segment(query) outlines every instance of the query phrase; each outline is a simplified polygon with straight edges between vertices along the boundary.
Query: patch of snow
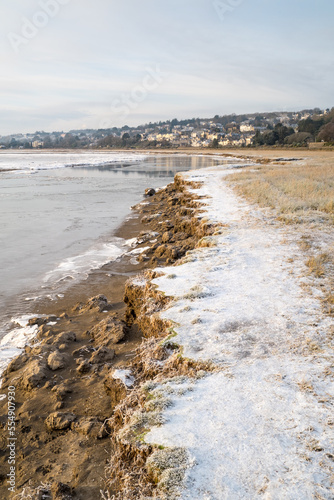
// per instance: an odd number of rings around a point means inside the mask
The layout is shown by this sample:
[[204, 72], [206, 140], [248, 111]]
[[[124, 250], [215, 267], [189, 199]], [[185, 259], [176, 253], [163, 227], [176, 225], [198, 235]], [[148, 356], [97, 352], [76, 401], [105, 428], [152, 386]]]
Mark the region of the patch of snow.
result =
[[146, 286], [147, 282], [148, 281], [144, 278], [146, 277], [141, 277], [140, 275], [131, 279], [131, 283], [136, 286], [141, 287], [142, 287]]
[[112, 377], [117, 380], [121, 380], [125, 386], [129, 388], [133, 386], [135, 380], [133, 376], [132, 377], [131, 372], [130, 370], [122, 369], [117, 369], [113, 372]]
[[[278, 499], [303, 500], [316, 498], [315, 493], [323, 494], [322, 498], [330, 498], [330, 480], [326, 468], [332, 464], [326, 455], [333, 451], [334, 439], [332, 428], [325, 424], [333, 413], [330, 405], [320, 405], [313, 395], [296, 390], [296, 382], [302, 374], [313, 367], [307, 362], [297, 368], [302, 373], [291, 373], [291, 364], [276, 360], [265, 360], [239, 366], [234, 370], [232, 379], [223, 373], [215, 373], [188, 385], [188, 390], [181, 396], [178, 386], [170, 382], [163, 388], [172, 404], [164, 411], [165, 424], [154, 428], [145, 438], [146, 442], [159, 444], [168, 447], [187, 447], [190, 461], [196, 462], [194, 466], [188, 470], [181, 499], [196, 499], [225, 500], [234, 499]], [[315, 446], [322, 451], [312, 450]], [[321, 462], [327, 465], [322, 467]]]
[[144, 252], [149, 249], [151, 248], [148, 246], [146, 247], [137, 248], [129, 252], [128, 251], [128, 255], [138, 255]]
[[[20, 354], [25, 346], [34, 338], [38, 330], [38, 325], [29, 326], [28, 323], [29, 319], [36, 317], [36, 315], [25, 315], [17, 318], [12, 318], [11, 323], [17, 327], [10, 330], [4, 337], [0, 339], [0, 376], [11, 360]], [[40, 315], [39, 317], [44, 317], [44, 315]]]
[[[306, 269], [296, 244], [284, 242], [286, 229], [277, 224], [266, 224], [265, 212], [237, 198], [224, 181], [227, 170], [214, 168], [183, 174], [189, 181], [204, 182], [199, 189], [191, 189], [197, 196], [206, 197], [203, 216], [223, 225], [214, 247], [198, 249], [190, 253], [181, 265], [159, 269], [164, 275], [152, 281], [162, 291], [175, 299], [160, 316], [174, 322], [177, 336], [174, 340], [183, 347], [183, 355], [191, 359], [215, 362], [222, 372], [210, 374], [198, 381], [188, 383], [191, 391], [173, 395], [173, 404], [162, 413], [166, 423], [147, 434], [145, 441], [171, 447], [186, 447], [194, 465], [188, 472], [181, 495], [181, 499], [282, 499], [297, 500], [318, 498], [333, 499], [334, 492], [330, 477], [334, 474], [333, 462], [334, 446], [333, 419], [334, 383], [325, 373], [333, 364], [333, 351], [328, 348], [326, 335], [334, 320], [323, 314], [319, 300], [301, 287], [301, 275]], [[159, 390], [168, 390], [162, 383]], [[292, 254], [295, 261], [287, 262]]]
[[137, 238], [133, 238], [126, 240], [123, 244], [123, 246], [135, 247], [137, 243]]

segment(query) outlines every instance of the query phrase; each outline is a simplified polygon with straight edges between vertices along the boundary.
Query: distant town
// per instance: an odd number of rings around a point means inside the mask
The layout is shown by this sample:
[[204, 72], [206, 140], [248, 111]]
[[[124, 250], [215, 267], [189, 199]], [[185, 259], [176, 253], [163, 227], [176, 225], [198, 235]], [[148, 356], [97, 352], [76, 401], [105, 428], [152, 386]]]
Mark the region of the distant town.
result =
[[334, 145], [334, 108], [322, 110], [317, 108], [309, 110], [304, 110], [297, 112], [279, 112], [216, 116], [210, 119], [195, 118], [186, 120], [175, 119], [167, 121], [147, 124], [135, 127], [126, 126], [94, 130], [93, 129], [52, 132], [37, 131], [33, 133], [19, 133], [6, 136], [0, 136], [0, 149], [69, 149], [78, 148], [82, 149], [111, 148], [119, 149], [178, 148], [238, 148], [266, 146], [287, 146], [294, 147]]

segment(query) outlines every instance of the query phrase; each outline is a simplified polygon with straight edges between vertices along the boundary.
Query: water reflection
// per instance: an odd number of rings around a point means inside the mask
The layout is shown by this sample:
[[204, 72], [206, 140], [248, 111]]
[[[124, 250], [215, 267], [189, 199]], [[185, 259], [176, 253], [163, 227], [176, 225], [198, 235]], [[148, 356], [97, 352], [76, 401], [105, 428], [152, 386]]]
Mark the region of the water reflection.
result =
[[177, 172], [198, 169], [213, 166], [227, 162], [228, 161], [217, 157], [192, 156], [166, 155], [148, 157], [140, 162], [123, 162], [92, 166], [78, 166], [72, 167], [76, 170], [85, 171], [92, 171], [104, 173], [108, 172], [112, 172], [113, 174], [126, 175], [130, 173], [137, 173], [145, 176], [146, 177], [173, 177]]

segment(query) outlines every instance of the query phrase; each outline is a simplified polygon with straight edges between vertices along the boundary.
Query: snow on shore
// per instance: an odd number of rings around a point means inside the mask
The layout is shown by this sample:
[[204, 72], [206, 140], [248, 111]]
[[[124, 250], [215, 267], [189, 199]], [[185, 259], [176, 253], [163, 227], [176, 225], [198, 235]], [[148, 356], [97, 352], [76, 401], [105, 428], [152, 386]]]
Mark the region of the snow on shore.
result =
[[[319, 302], [300, 285], [308, 279], [300, 275], [304, 270], [302, 258], [296, 245], [284, 242], [284, 229], [268, 223], [264, 212], [248, 205], [237, 198], [224, 182], [227, 171], [214, 168], [183, 174], [190, 181], [203, 181], [202, 188], [193, 191], [205, 197], [207, 219], [223, 224], [219, 234], [213, 237], [214, 246], [193, 251], [182, 265], [160, 270], [165, 275], [153, 281], [158, 288], [174, 299], [162, 316], [174, 322], [177, 335], [173, 340], [182, 346], [184, 356], [198, 360], [213, 360], [221, 370], [196, 381], [190, 380], [181, 391], [175, 389], [176, 382], [168, 381], [158, 387], [174, 403], [164, 411], [165, 424], [151, 429], [145, 441], [169, 447], [186, 447], [191, 466], [187, 471], [181, 494], [181, 499], [215, 500], [254, 499], [279, 500], [334, 499], [334, 403], [333, 354], [326, 342], [326, 334], [333, 323], [332, 318], [323, 316]], [[294, 262], [287, 261], [293, 254]]]

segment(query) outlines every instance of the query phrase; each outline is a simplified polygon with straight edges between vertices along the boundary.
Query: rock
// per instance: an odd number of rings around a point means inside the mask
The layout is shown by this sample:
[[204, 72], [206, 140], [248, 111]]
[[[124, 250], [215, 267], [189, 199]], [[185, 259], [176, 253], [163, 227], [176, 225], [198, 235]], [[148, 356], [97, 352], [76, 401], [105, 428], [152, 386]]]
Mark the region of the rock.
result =
[[112, 361], [115, 356], [115, 351], [105, 346], [101, 346], [96, 352], [94, 352], [90, 359], [90, 363], [106, 363]]
[[76, 416], [72, 413], [58, 412], [59, 411], [52, 413], [47, 417], [46, 421], [45, 419], [45, 424], [48, 430], [48, 431], [59, 430], [65, 430], [69, 428], [74, 420], [75, 420]]
[[170, 221], [166, 220], [168, 221], [164, 221], [161, 225], [161, 230], [165, 232], [170, 230], [174, 228], [174, 224]]
[[45, 323], [54, 322], [58, 320], [57, 316], [51, 315], [53, 316], [43, 317], [36, 317], [29, 319], [28, 324], [29, 326], [33, 326], [36, 325], [40, 327], [41, 326], [47, 324]]
[[54, 346], [50, 345], [37, 345], [37, 346], [32, 348], [30, 352], [30, 356], [36, 356], [47, 355], [56, 350], [56, 349]]
[[77, 349], [72, 352], [73, 357], [81, 357], [81, 358], [90, 356], [96, 349], [92, 346], [85, 346]]
[[55, 386], [51, 389], [53, 393], [54, 392], [57, 399], [59, 401], [63, 400], [66, 395], [73, 392], [71, 388], [66, 384], [65, 383], [61, 383], [61, 384]]
[[69, 343], [74, 342], [77, 340], [76, 334], [73, 332], [63, 332], [56, 336], [54, 340], [54, 344], [58, 344], [60, 345]]
[[41, 385], [43, 381], [47, 376], [47, 368], [46, 364], [44, 360], [37, 360], [37, 359], [30, 362], [25, 369], [20, 380], [20, 384], [22, 388], [26, 390], [30, 390]]
[[125, 323], [121, 321], [116, 318], [108, 318], [96, 324], [89, 332], [93, 339], [100, 345], [106, 345], [110, 343], [117, 343], [121, 341], [125, 336], [126, 331], [126, 327]]
[[151, 231], [141, 231], [137, 238], [137, 243], [140, 244], [146, 243], [147, 241], [152, 240], [158, 236], [159, 234], [159, 233]]
[[89, 434], [97, 420], [92, 417], [90, 418], [82, 418], [78, 421], [72, 423], [71, 428], [72, 430], [77, 432], [86, 436]]
[[30, 326], [34, 326], [36, 325], [40, 327], [46, 323], [46, 318], [39, 317], [36, 317], [29, 319], [28, 324]]
[[28, 357], [26, 353], [22, 353], [11, 361], [7, 367], [5, 371], [5, 374], [8, 374], [14, 371], [21, 369], [28, 360]]
[[174, 248], [171, 251], [171, 258], [174, 260], [178, 258], [179, 254], [178, 249]]
[[150, 197], [155, 195], [156, 193], [155, 189], [151, 188], [147, 188], [145, 191], [145, 196]]
[[47, 360], [48, 367], [53, 371], [64, 368], [66, 365], [67, 358], [65, 354], [63, 354], [58, 351], [53, 351], [49, 356]]
[[51, 331], [49, 327], [45, 324], [44, 324], [40, 326], [38, 330], [37, 335], [36, 335], [38, 340], [40, 340], [44, 338], [44, 337], [48, 337], [51, 335]]
[[71, 428], [74, 431], [85, 436], [89, 436], [96, 439], [102, 439], [108, 436], [109, 434], [107, 431], [106, 426], [101, 421], [94, 417], [84, 417], [77, 421], [72, 423]]
[[155, 250], [155, 254], [158, 258], [163, 256], [166, 251], [168, 247], [165, 245], [161, 245]]
[[92, 367], [90, 363], [86, 360], [80, 361], [82, 360], [77, 360], [77, 362], [79, 362], [78, 366], [76, 370], [79, 374], [83, 374], [88, 373], [91, 369]]
[[106, 296], [102, 295], [98, 295], [98, 296], [91, 298], [87, 303], [87, 305], [90, 309], [97, 308], [102, 312], [108, 305], [108, 300]]
[[96, 309], [100, 312], [104, 311], [105, 310], [110, 310], [112, 307], [112, 305], [108, 303], [108, 300], [106, 296], [102, 295], [100, 295], [90, 298], [86, 304], [78, 304], [75, 308], [76, 311], [85, 312]]
[[164, 232], [164, 233], [162, 237], [162, 242], [164, 243], [168, 243], [171, 239], [173, 236], [173, 234], [171, 232], [168, 231]]

